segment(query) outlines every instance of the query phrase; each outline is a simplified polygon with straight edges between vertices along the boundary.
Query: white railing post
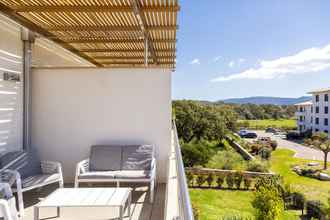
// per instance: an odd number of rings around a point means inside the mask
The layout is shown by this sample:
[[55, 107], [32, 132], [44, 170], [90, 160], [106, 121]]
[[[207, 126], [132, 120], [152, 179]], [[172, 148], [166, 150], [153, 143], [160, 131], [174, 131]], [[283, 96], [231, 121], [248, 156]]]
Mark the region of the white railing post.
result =
[[186, 178], [184, 165], [183, 163], [180, 144], [179, 142], [175, 120], [172, 121], [174, 133], [174, 141], [177, 164], [178, 183], [179, 201], [180, 220], [194, 220], [193, 210], [192, 207], [190, 199], [188, 186]]

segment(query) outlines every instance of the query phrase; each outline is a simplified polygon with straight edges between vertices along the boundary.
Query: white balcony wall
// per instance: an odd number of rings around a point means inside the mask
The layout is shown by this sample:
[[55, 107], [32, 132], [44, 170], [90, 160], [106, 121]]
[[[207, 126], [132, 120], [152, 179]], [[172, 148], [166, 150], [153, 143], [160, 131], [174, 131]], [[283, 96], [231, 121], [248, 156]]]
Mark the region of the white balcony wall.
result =
[[[23, 46], [20, 33], [20, 26], [14, 22], [0, 14], [0, 156], [9, 152], [22, 150], [23, 118], [23, 85], [22, 72], [23, 64], [22, 62]], [[20, 82], [14, 81], [6, 81], [3, 79], [4, 73], [12, 73], [19, 74], [21, 80]]]
[[162, 69], [122, 69], [70, 68], [52, 69], [34, 68], [32, 76], [33, 83], [32, 100], [32, 143], [38, 150], [42, 159], [61, 161], [63, 165], [65, 181], [73, 181], [76, 163], [88, 156], [91, 144], [135, 144], [139, 143], [152, 144], [156, 147], [156, 153], [158, 165], [158, 176], [162, 182], [166, 181], [167, 171], [167, 165], [171, 147], [171, 71]]

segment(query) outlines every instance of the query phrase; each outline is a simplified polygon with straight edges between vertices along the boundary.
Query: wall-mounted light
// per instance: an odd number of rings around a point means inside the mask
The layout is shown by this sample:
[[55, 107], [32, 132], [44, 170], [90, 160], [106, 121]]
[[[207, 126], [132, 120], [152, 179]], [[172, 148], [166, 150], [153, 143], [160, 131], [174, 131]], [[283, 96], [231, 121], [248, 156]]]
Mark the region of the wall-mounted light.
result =
[[8, 81], [20, 81], [20, 74], [17, 73], [5, 72], [3, 74], [3, 80]]

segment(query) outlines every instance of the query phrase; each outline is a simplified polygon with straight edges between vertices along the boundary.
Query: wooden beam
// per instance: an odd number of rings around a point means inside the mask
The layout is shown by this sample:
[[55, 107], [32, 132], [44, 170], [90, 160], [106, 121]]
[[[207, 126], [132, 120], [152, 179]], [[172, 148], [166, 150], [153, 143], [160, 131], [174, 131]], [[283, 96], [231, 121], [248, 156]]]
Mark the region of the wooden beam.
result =
[[[117, 60], [115, 59], [122, 60], [136, 60], [141, 59], [141, 60], [145, 58], [144, 56], [92, 56], [92, 58], [97, 60], [100, 59], [108, 59], [113, 60], [111, 59]], [[171, 58], [175, 59], [177, 57], [175, 56], [160, 56], [157, 58], [162, 59], [173, 59]]]
[[[132, 8], [129, 6], [119, 6], [111, 5], [113, 6], [107, 5], [109, 6], [103, 5], [92, 5], [88, 6], [82, 5], [76, 6], [68, 5], [58, 6], [52, 5], [30, 6], [18, 5], [20, 6], [10, 6], [14, 12], [18, 13], [23, 12], [32, 12], [36, 13], [49, 12], [132, 12]], [[176, 12], [180, 10], [180, 6], [176, 6], [172, 5], [174, 6], [149, 6], [143, 7], [141, 8], [141, 12], [168, 12], [168, 11], [172, 12]]]
[[13, 20], [32, 31], [39, 34], [39, 35], [46, 36], [51, 36], [55, 39], [51, 39], [56, 43], [61, 44], [65, 49], [69, 50], [73, 53], [85, 59], [93, 64], [97, 66], [101, 66], [101, 64], [97, 62], [85, 54], [80, 52], [69, 44], [66, 43], [60, 39], [56, 38], [53, 34], [35, 24], [24, 17], [18, 14], [10, 8], [4, 4], [0, 2], [0, 12], [1, 12], [6, 15]]
[[[50, 27], [44, 26], [43, 28], [49, 31], [62, 31], [66, 32], [85, 31], [112, 31], [117, 32], [121, 31], [124, 32], [137, 31], [141, 31], [141, 30], [140, 26], [123, 26], [103, 25], [105, 26], [97, 25], [92, 25], [88, 26], [80, 25], [76, 26], [68, 25], [65, 25], [61, 26], [48, 26]], [[169, 26], [150, 26], [146, 27], [147, 31], [164, 30], [177, 30], [179, 26], [173, 25]]]
[[[144, 53], [144, 50], [126, 49], [94, 49], [87, 48], [85, 49], [79, 49], [80, 52], [89, 53], [107, 53], [105, 52], [114, 53], [126, 53], [137, 52]], [[156, 53], [175, 53], [176, 51], [176, 49], [158, 49], [160, 50], [155, 50]]]
[[[142, 60], [140, 61], [111, 61], [101, 62], [102, 65], [125, 65], [129, 64], [144, 65], [144, 61]], [[159, 62], [158, 65], [174, 65], [174, 62]], [[152, 62], [149, 64], [152, 65], [156, 63]]]
[[[142, 39], [103, 39], [97, 38], [99, 39], [87, 38], [82, 38], [78, 39], [61, 39], [66, 43], [74, 43], [78, 44], [93, 43], [111, 43], [115, 44], [124, 43], [142, 43], [145, 41]], [[176, 43], [176, 40], [152, 40], [153, 43]]]
[[141, 7], [142, 8], [137, 0], [130, 0], [131, 5], [136, 18], [138, 20], [141, 30], [144, 34], [145, 42], [148, 42], [147, 45], [151, 56], [156, 64], [158, 64], [156, 53], [155, 54], [153, 43], [149, 35], [147, 28], [147, 23], [145, 19], [144, 15], [141, 11]]

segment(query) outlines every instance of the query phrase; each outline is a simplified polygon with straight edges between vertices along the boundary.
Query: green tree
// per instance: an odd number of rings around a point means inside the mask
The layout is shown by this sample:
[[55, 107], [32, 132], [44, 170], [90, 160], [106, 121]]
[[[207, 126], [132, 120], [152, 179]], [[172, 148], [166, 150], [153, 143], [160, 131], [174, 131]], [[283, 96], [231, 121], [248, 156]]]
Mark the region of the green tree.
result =
[[328, 137], [328, 134], [323, 132], [318, 132], [314, 134], [313, 134], [311, 138], [307, 140], [306, 139], [306, 143], [310, 145], [312, 147], [323, 152], [324, 156], [324, 170], [328, 169], [327, 168], [327, 158], [330, 151], [330, 141]]

